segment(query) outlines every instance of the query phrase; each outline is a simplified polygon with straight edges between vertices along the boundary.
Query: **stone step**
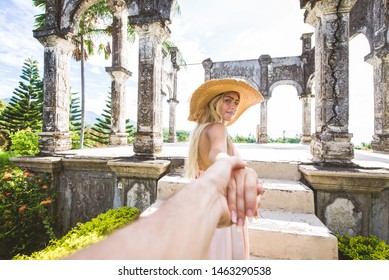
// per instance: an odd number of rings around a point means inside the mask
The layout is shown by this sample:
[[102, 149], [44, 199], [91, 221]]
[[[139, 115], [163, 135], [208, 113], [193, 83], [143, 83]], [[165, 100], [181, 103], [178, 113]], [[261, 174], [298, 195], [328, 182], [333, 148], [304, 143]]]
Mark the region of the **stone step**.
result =
[[262, 182], [265, 189], [265, 193], [261, 196], [260, 205], [261, 209], [274, 210], [278, 210], [296, 212], [309, 213], [313, 214], [315, 210], [314, 209], [314, 198], [313, 191], [308, 187], [304, 184], [298, 181], [289, 180], [271, 179], [261, 179]]
[[277, 179], [290, 180], [299, 181], [301, 178], [301, 174], [299, 170], [299, 162], [293, 162], [287, 161], [283, 162], [255, 161], [247, 161], [247, 166], [253, 168], [257, 173], [259, 178], [270, 178]]
[[338, 244], [337, 239], [319, 219], [314, 214], [283, 211], [261, 210], [259, 218], [252, 221], [249, 225], [250, 255], [254, 259], [279, 259], [302, 260], [334, 260], [338, 259]]
[[[261, 197], [261, 202], [260, 204], [262, 209], [277, 210], [294, 211], [306, 213], [314, 213], [314, 199], [312, 190], [299, 181], [272, 179], [261, 179], [266, 192]], [[173, 173], [166, 175], [158, 181], [157, 190], [157, 199], [165, 200], [189, 182], [181, 173]]]
[[[314, 215], [314, 200], [313, 191], [305, 185], [297, 180], [300, 176], [294, 173], [299, 173], [297, 164], [280, 163], [281, 167], [285, 167], [285, 173], [276, 163], [273, 167], [273, 174], [269, 174], [272, 166], [267, 163], [249, 163], [259, 174], [266, 192], [261, 196], [260, 209], [260, 217], [249, 224], [250, 246], [250, 254], [252, 259], [291, 259], [295, 260], [324, 259], [338, 259], [337, 239], [319, 219]], [[159, 180], [157, 188], [157, 201], [142, 214], [142, 216], [149, 215], [158, 209], [163, 202], [189, 182], [180, 172], [166, 174]], [[279, 174], [280, 179], [270, 178]], [[267, 177], [261, 175], [265, 173]]]
[[[254, 219], [248, 225], [250, 245], [250, 259], [299, 260], [336, 260], [338, 257], [338, 246], [337, 239], [314, 214], [282, 211], [277, 211], [260, 209], [260, 217]], [[158, 200], [142, 213], [140, 217], [146, 217], [158, 210], [165, 200]]]

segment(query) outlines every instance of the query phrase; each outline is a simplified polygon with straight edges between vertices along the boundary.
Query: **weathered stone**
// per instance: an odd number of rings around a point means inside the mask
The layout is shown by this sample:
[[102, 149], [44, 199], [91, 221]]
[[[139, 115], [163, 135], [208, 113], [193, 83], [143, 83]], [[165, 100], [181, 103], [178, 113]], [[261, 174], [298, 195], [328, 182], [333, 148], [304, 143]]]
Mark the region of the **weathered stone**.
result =
[[168, 37], [170, 33], [169, 29], [159, 22], [136, 24], [135, 29], [139, 36], [139, 68], [138, 91], [138, 110], [137, 131], [135, 135], [134, 146], [134, 151], [138, 156], [153, 157], [162, 151], [163, 144], [162, 133], [161, 98], [162, 85], [161, 87], [162, 75], [162, 42]]
[[327, 206], [325, 213], [326, 224], [329, 229], [336, 233], [344, 235], [355, 236], [362, 231], [362, 227], [361, 223], [362, 217], [362, 213], [359, 211], [355, 211], [355, 207], [351, 200], [343, 198], [336, 198], [334, 202]]
[[369, 169], [341, 167], [328, 167], [309, 165], [300, 165], [299, 169], [302, 173], [304, 179], [313, 190], [314, 188], [316, 195], [316, 213], [320, 220], [325, 224], [335, 233], [340, 234], [347, 234], [352, 236], [359, 235], [367, 236], [374, 235], [388, 243], [389, 233], [389, 171], [385, 169]]

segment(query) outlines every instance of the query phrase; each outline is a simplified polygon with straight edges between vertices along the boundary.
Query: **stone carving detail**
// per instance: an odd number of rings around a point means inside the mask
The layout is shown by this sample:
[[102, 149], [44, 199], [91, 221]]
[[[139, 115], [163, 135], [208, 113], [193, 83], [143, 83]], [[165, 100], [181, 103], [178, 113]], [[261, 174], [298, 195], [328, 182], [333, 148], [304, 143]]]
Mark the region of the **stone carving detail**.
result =
[[149, 13], [153, 11], [154, 9], [154, 4], [155, 0], [146, 0], [142, 2], [142, 8], [141, 8], [143, 13]]
[[152, 117], [153, 119], [152, 109], [151, 105], [153, 101], [153, 65], [144, 64], [141, 70], [140, 68], [139, 78], [140, 76], [139, 85], [139, 93], [140, 91], [138, 103], [139, 107], [138, 112], [138, 131], [150, 131], [153, 124]]
[[151, 205], [151, 194], [143, 183], [136, 183], [127, 193], [127, 206], [132, 207], [139, 209], [145, 209]]
[[82, 184], [78, 183], [73, 189], [73, 203], [72, 211], [74, 214], [72, 220], [75, 221], [85, 222], [113, 207], [113, 187], [112, 182], [96, 179], [90, 179], [82, 182]]
[[362, 212], [356, 211], [355, 206], [351, 200], [344, 198], [336, 198], [333, 203], [327, 206], [325, 212], [326, 224], [329, 229], [338, 234], [346, 234], [351, 236], [355, 236], [356, 234], [361, 232], [362, 226]]

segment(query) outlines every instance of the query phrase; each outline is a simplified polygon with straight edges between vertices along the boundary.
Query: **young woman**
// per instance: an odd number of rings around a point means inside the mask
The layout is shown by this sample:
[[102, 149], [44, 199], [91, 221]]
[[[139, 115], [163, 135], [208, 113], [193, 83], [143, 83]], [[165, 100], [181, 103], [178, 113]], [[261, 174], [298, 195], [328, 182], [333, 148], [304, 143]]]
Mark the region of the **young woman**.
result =
[[[238, 156], [238, 152], [228, 137], [227, 127], [233, 123], [250, 107], [263, 101], [262, 95], [253, 87], [245, 81], [237, 79], [216, 79], [205, 82], [191, 95], [189, 120], [197, 122], [197, 125], [192, 133], [186, 168], [187, 176], [192, 179], [197, 178], [214, 163], [220, 159], [233, 156]], [[236, 201], [242, 201], [242, 195], [246, 202], [256, 200], [258, 197], [245, 197], [244, 189], [249, 185], [257, 184], [258, 194], [263, 193], [263, 188], [254, 169], [246, 168], [233, 172], [228, 188], [227, 199], [230, 211], [230, 218], [233, 225], [229, 227], [217, 229], [211, 242], [206, 258], [211, 259], [249, 259], [249, 252], [248, 233], [246, 219], [258, 215], [257, 211], [246, 207], [239, 207], [247, 211], [238, 211], [236, 207]]]

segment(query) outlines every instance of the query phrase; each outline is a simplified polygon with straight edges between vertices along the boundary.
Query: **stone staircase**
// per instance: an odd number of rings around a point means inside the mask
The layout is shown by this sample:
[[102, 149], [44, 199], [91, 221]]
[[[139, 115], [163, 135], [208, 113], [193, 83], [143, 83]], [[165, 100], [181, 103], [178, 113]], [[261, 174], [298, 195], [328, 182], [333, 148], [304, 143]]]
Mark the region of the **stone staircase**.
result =
[[[250, 251], [251, 259], [279, 259], [308, 260], [312, 259], [321, 260], [338, 259], [338, 250], [337, 239], [317, 217], [314, 213], [314, 196], [311, 189], [299, 181], [301, 177], [297, 163], [283, 162], [258, 162], [252, 161], [247, 164], [256, 170], [264, 185], [265, 193], [261, 198], [260, 211], [260, 217], [252, 221], [249, 226]], [[166, 175], [159, 180], [157, 188], [157, 201], [141, 215], [148, 215], [157, 209], [163, 202], [187, 183], [179, 169]]]

